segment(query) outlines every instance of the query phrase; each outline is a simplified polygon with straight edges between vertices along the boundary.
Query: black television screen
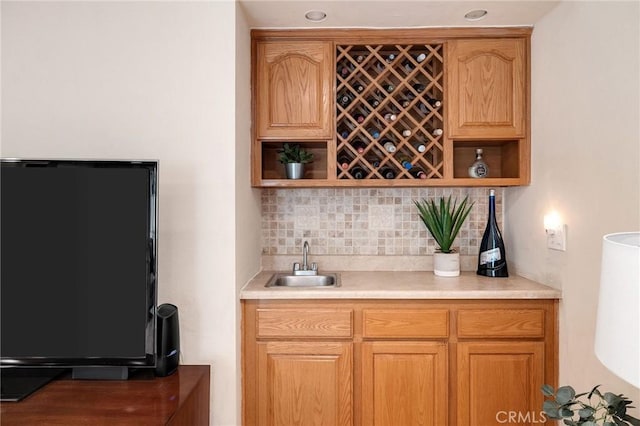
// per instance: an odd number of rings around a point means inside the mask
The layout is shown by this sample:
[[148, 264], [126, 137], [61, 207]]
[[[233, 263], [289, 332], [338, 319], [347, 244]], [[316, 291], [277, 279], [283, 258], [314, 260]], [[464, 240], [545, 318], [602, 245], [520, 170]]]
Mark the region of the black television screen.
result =
[[0, 180], [0, 241], [0, 305], [0, 350], [2, 366], [127, 367], [153, 367], [155, 363], [155, 347], [157, 184], [157, 163], [152, 161], [14, 160], [3, 159]]

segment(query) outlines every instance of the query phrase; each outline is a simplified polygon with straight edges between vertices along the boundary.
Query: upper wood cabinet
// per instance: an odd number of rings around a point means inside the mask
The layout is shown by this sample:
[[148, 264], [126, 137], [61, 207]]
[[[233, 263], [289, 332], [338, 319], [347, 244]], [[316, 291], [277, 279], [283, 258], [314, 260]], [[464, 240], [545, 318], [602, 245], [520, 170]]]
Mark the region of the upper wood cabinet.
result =
[[[253, 56], [252, 70], [253, 98], [252, 185], [260, 187], [375, 187], [474, 186], [516, 186], [530, 184], [529, 76], [531, 28], [434, 28], [376, 30], [354, 29], [293, 30], [252, 30]], [[278, 152], [285, 143], [297, 143], [314, 154], [314, 162], [306, 164], [303, 179], [287, 180], [284, 166], [278, 162]], [[483, 178], [472, 178], [468, 172], [480, 148], [489, 173]]]
[[334, 74], [332, 43], [319, 41], [259, 41], [255, 45], [256, 61], [256, 122], [257, 137], [263, 139], [271, 138], [290, 139], [328, 139], [333, 137], [333, 117], [332, 112], [333, 100], [332, 91]]
[[448, 133], [450, 138], [524, 138], [526, 134], [526, 89], [527, 85], [526, 72], [526, 40], [521, 38], [471, 39], [452, 40], [448, 42], [445, 62], [448, 68], [448, 97], [449, 101], [448, 120]]

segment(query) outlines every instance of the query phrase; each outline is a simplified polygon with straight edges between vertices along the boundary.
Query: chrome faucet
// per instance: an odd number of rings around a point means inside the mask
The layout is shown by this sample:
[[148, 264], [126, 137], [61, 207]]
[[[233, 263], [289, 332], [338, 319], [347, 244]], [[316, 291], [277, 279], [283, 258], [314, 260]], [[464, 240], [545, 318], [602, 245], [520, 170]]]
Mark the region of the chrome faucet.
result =
[[308, 268], [308, 259], [309, 245], [307, 241], [305, 241], [303, 245], [303, 261], [302, 268], [303, 270], [307, 270]]
[[311, 264], [311, 268], [309, 268], [308, 260], [309, 246], [308, 242], [304, 240], [303, 248], [302, 252], [303, 252], [302, 268], [298, 262], [293, 263], [293, 275], [317, 275], [318, 268], [316, 263], [314, 262]]

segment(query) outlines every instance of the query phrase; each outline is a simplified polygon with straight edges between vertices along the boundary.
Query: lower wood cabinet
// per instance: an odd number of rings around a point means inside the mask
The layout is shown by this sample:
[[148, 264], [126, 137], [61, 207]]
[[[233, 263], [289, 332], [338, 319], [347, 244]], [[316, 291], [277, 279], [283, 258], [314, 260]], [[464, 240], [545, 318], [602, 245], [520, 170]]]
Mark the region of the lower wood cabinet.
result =
[[340, 426], [353, 424], [352, 419], [352, 343], [344, 342], [266, 342], [258, 344], [258, 373], [257, 388], [259, 397], [257, 401], [258, 407], [258, 416], [256, 424], [285, 426], [292, 425], [331, 425]]
[[545, 422], [540, 415], [543, 399], [540, 388], [545, 383], [557, 386], [557, 300], [532, 300], [254, 300], [243, 300], [243, 425], [401, 426], [406, 425], [456, 425], [481, 426], [498, 425], [513, 412], [535, 424]]
[[522, 415], [516, 418], [538, 419], [544, 399], [540, 390], [544, 380], [544, 342], [464, 342], [457, 345], [457, 424], [466, 426], [487, 425], [495, 424], [507, 417], [511, 411]]
[[447, 344], [439, 342], [415, 342], [399, 341], [397, 342], [368, 342], [362, 344], [362, 424], [386, 426], [409, 425], [439, 426], [446, 424], [448, 403], [447, 356]]

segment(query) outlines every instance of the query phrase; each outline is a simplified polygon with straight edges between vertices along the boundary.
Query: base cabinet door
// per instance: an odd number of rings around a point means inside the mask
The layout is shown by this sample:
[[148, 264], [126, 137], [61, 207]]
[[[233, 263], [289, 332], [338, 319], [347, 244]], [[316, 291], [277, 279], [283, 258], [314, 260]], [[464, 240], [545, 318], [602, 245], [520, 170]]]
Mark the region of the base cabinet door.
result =
[[541, 414], [543, 396], [540, 390], [544, 379], [544, 342], [465, 342], [457, 344], [457, 424], [461, 426], [498, 425], [510, 419], [517, 419], [519, 425], [538, 425], [545, 422], [545, 417]]
[[438, 426], [447, 425], [448, 388], [447, 355], [447, 347], [445, 343], [435, 342], [368, 342], [362, 344], [362, 425], [389, 426], [407, 425]]
[[352, 376], [353, 365], [352, 356], [352, 343], [314, 342], [266, 342], [258, 344], [258, 414], [258, 424], [273, 426], [340, 426], [353, 425]]

